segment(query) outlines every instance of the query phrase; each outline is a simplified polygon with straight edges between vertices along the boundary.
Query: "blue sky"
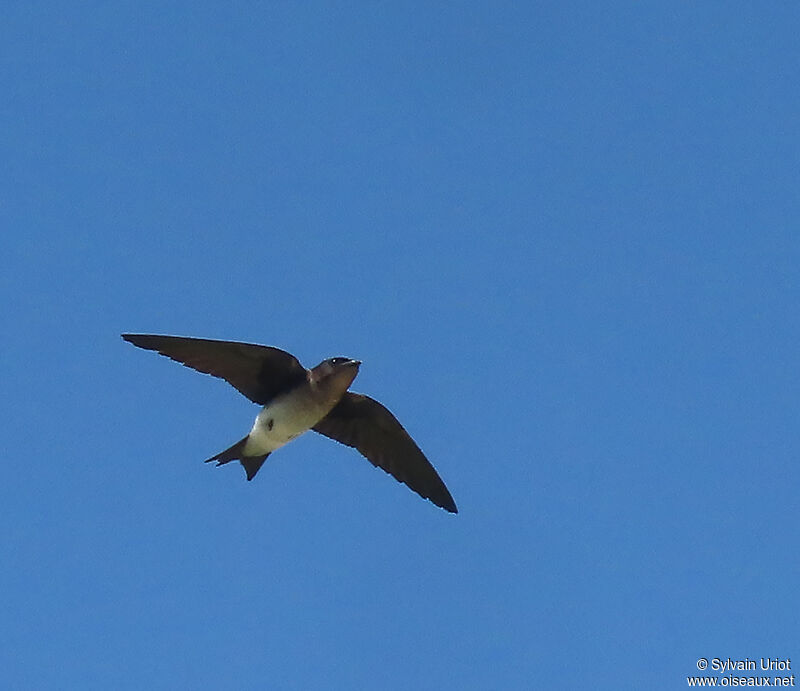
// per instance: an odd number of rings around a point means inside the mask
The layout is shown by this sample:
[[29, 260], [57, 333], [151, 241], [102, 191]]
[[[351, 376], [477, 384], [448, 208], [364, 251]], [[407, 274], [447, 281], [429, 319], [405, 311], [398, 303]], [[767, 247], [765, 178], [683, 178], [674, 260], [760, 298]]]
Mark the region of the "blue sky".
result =
[[[797, 615], [800, 605], [798, 342], [800, 338], [800, 137], [800, 11], [796, 3], [171, 3], [35, 2], [8, 2], [0, 30], [0, 220], [4, 469], [0, 492], [0, 679], [4, 688], [479, 689], [682, 688], [699, 658], [800, 657]], [[124, 331], [179, 334], [271, 344], [292, 351], [307, 367], [336, 354], [364, 360], [353, 389], [376, 397], [394, 411], [444, 477], [461, 511], [453, 517], [410, 492], [347, 448], [310, 434], [274, 454], [251, 484], [240, 469], [201, 463], [246, 433], [258, 409], [228, 386], [122, 342]]]

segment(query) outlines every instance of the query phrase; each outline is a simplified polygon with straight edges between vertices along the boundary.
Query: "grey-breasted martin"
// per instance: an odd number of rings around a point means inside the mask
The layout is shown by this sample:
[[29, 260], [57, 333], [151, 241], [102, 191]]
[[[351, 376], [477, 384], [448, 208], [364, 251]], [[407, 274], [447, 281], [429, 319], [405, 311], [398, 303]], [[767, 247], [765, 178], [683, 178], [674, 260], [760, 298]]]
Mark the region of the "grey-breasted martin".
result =
[[155, 351], [200, 372], [224, 379], [247, 398], [262, 406], [248, 435], [226, 450], [208, 459], [220, 465], [236, 460], [244, 467], [248, 480], [252, 480], [269, 454], [310, 429], [348, 446], [354, 447], [375, 466], [381, 468], [424, 498], [452, 513], [457, 513], [456, 504], [441, 478], [411, 437], [387, 408], [365, 395], [347, 391], [359, 371], [360, 361], [342, 357], [328, 358], [309, 371], [292, 355], [277, 348], [255, 344], [162, 335], [122, 334], [122, 338], [138, 347]]

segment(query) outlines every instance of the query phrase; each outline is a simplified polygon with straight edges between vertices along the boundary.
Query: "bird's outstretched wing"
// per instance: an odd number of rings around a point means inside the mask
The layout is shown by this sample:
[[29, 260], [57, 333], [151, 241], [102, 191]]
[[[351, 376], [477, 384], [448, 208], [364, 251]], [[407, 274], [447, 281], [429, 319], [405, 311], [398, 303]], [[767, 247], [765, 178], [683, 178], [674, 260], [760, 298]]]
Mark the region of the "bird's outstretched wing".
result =
[[329, 414], [313, 427], [315, 431], [348, 446], [354, 447], [374, 465], [381, 468], [424, 498], [452, 513], [457, 513], [457, 507], [450, 493], [434, 468], [410, 436], [390, 411], [378, 402], [362, 394], [347, 392]]
[[306, 371], [295, 357], [287, 352], [273, 347], [245, 343], [173, 336], [134, 334], [123, 334], [122, 338], [140, 348], [152, 350], [198, 371], [223, 379], [252, 401], [264, 406], [279, 392], [283, 392], [305, 381]]

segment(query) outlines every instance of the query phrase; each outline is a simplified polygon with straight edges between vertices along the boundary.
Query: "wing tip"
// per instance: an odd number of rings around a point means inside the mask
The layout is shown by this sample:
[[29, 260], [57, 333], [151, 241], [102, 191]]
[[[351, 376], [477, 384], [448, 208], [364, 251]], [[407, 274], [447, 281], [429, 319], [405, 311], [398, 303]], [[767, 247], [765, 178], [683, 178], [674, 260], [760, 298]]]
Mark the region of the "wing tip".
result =
[[144, 334], [122, 333], [124, 334], [120, 334], [123, 340], [135, 346], [146, 349], [154, 349], [152, 342], [148, 343], [148, 341], [154, 337], [152, 335]]
[[436, 505], [448, 512], [454, 514], [458, 514], [458, 509], [455, 502], [449, 494], [448, 497], [443, 499], [437, 499], [435, 500], [431, 498], [431, 501]]

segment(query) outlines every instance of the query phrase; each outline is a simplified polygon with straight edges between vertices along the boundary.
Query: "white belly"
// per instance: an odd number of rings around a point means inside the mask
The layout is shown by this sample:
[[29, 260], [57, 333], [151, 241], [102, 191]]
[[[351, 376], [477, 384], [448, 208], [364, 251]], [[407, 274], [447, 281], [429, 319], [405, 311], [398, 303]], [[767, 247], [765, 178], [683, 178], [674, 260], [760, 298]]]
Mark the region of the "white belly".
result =
[[289, 396], [277, 399], [260, 411], [253, 425], [244, 449], [245, 454], [255, 456], [272, 452], [307, 431], [327, 414], [328, 409], [315, 402], [309, 405], [309, 400], [300, 401]]

